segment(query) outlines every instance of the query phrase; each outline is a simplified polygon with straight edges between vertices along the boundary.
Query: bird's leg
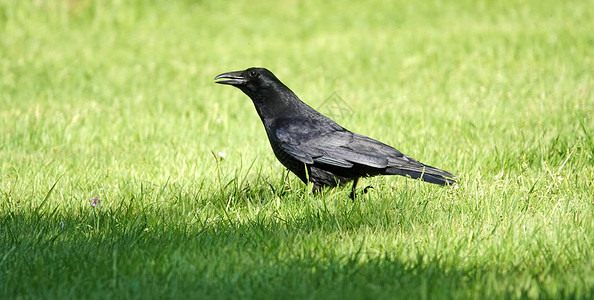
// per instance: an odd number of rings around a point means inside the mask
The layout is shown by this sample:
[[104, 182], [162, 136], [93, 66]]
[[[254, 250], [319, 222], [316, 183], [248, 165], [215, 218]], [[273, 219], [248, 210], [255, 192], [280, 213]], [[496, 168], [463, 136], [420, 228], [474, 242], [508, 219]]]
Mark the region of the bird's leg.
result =
[[320, 190], [321, 188], [321, 186], [314, 183], [312, 189], [312, 194], [316, 195]]
[[358, 181], [358, 178], [355, 178], [353, 181], [352, 188], [350, 196], [350, 199], [354, 201], [355, 195], [356, 186]]

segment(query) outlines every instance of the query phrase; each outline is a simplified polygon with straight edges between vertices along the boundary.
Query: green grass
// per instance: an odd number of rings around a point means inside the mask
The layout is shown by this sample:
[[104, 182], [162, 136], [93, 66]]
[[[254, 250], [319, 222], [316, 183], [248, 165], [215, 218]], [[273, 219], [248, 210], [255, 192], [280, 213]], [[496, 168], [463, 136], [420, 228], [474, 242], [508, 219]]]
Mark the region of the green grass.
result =
[[[594, 298], [594, 74], [594, 13], [592, 1], [366, 1], [359, 4], [343, 1], [90, 1], [0, 1], [0, 299], [219, 298], [368, 298], [443, 299], [460, 298]], [[327, 190], [317, 197], [275, 160], [252, 102], [237, 89], [213, 84], [212, 78], [219, 73], [264, 65], [315, 108], [335, 91], [354, 111], [336, 118], [343, 126], [392, 145], [423, 162], [456, 173], [460, 182], [455, 188], [444, 188], [399, 177], [376, 177], [359, 183], [376, 187], [353, 203], [348, 198], [349, 188]], [[98, 196], [102, 203], [94, 208], [88, 199]]]

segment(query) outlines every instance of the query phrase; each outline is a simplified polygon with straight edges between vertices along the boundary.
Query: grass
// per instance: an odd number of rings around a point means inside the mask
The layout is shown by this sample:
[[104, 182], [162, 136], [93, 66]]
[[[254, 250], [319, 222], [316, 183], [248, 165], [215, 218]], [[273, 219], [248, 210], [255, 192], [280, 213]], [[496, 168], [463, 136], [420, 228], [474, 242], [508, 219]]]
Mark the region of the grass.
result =
[[[430, 1], [419, 3], [374, 0], [365, 3], [304, 1], [234, 1], [14, 1], [0, 0], [0, 241], [0, 299], [129, 298], [431, 298], [594, 298], [594, 120], [594, 58], [593, 1]], [[387, 143], [420, 160], [458, 175], [459, 185], [449, 189], [397, 177], [366, 178], [362, 184], [376, 187], [353, 203], [348, 198], [349, 188], [328, 190], [317, 196], [276, 162], [252, 103], [238, 90], [213, 84], [214, 75], [251, 66], [266, 66], [314, 108], [335, 92], [352, 108], [352, 113], [335, 117], [343, 126]], [[98, 196], [101, 203], [94, 207], [89, 199]]]

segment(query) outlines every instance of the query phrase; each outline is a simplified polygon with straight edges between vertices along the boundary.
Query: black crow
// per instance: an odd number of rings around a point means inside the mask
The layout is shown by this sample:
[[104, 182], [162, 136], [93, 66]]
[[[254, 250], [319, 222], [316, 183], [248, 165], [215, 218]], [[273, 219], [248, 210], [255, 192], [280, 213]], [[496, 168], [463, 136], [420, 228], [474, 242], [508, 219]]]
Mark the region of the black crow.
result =
[[313, 194], [326, 186], [333, 187], [340, 186], [352, 180], [353, 184], [350, 197], [354, 200], [356, 184], [359, 178], [380, 175], [402, 175], [440, 185], [451, 185], [455, 183], [454, 176], [450, 173], [421, 163], [390, 146], [365, 136], [349, 131], [303, 102], [269, 70], [262, 68], [251, 68], [241, 71], [224, 73], [215, 77], [216, 83], [236, 86], [251, 98], [262, 121], [275, 155], [279, 161], [305, 183], [309, 180], [313, 185]]

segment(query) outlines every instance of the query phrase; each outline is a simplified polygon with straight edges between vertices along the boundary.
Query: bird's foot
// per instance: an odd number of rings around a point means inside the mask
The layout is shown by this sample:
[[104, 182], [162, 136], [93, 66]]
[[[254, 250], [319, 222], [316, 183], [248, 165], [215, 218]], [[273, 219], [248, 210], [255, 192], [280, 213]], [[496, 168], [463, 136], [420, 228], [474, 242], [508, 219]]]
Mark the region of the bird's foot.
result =
[[[373, 189], [374, 187], [370, 185], [368, 186], [366, 186], [361, 193], [361, 194], [365, 194], [368, 193], [369, 189]], [[356, 196], [356, 194], [354, 190], [352, 190], [350, 195], [350, 199], [353, 200]]]

